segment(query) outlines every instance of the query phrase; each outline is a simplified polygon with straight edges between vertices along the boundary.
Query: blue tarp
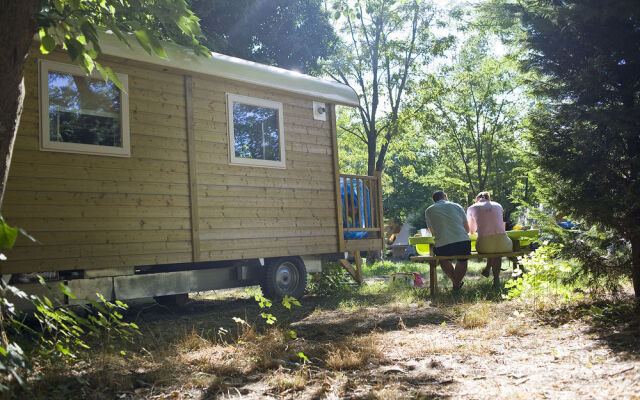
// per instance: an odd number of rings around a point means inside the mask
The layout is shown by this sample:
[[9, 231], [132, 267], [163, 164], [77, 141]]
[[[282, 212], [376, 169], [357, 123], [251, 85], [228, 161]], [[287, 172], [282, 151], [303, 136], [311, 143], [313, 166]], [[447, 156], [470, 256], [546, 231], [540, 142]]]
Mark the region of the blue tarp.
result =
[[[370, 198], [369, 189], [363, 186], [362, 181], [351, 178], [340, 178], [341, 196], [343, 206], [345, 203], [345, 182], [346, 184], [346, 192], [348, 199], [348, 206], [352, 205], [351, 194], [353, 189], [354, 198], [353, 201], [356, 205], [357, 213], [355, 220], [353, 220], [352, 215], [348, 207], [343, 207], [342, 213], [343, 219], [343, 228], [363, 228], [371, 226], [371, 219]], [[352, 239], [363, 238], [367, 236], [368, 232], [344, 232], [344, 239]], [[365, 196], [358, 195], [364, 192]]]

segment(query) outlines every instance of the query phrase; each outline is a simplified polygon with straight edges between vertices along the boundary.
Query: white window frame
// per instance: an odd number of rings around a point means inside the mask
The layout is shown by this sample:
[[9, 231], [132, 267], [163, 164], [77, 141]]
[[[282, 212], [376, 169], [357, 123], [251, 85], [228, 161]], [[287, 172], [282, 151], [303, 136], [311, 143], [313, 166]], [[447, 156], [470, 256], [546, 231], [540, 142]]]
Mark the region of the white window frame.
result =
[[[229, 150], [230, 164], [237, 165], [257, 166], [271, 168], [286, 168], [285, 143], [285, 139], [283, 117], [283, 106], [281, 102], [228, 93], [226, 93], [228, 122]], [[253, 158], [243, 158], [235, 156], [235, 141], [233, 115], [233, 103], [238, 103], [274, 109], [278, 110], [278, 123], [280, 146], [280, 161], [252, 159]]]
[[122, 147], [96, 145], [53, 141], [50, 138], [49, 113], [49, 100], [48, 75], [50, 71], [59, 72], [79, 76], [102, 80], [102, 76], [95, 70], [88, 76], [79, 66], [46, 60], [39, 60], [39, 78], [40, 132], [40, 151], [47, 151], [64, 152], [75, 153], [127, 157], [131, 156], [130, 145], [129, 111], [128, 86], [128, 75], [119, 73], [115, 74], [123, 86], [120, 90], [120, 97], [121, 139]]

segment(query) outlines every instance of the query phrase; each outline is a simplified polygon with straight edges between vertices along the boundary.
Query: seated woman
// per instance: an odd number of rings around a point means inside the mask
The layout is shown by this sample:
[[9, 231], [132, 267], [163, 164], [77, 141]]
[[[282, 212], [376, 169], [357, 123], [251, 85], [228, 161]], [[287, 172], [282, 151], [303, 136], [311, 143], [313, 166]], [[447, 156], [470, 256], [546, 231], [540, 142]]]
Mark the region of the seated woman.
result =
[[[506, 234], [503, 221], [503, 207], [498, 203], [490, 201], [490, 196], [488, 192], [481, 192], [475, 198], [476, 203], [469, 207], [467, 211], [467, 217], [471, 234], [477, 230], [478, 237], [476, 243], [476, 250], [480, 253], [496, 253], [511, 252], [513, 247], [511, 239]], [[489, 277], [489, 272], [492, 268], [494, 279], [494, 286], [500, 286], [499, 276], [501, 263], [501, 258], [488, 258], [486, 267], [482, 272], [483, 276]]]

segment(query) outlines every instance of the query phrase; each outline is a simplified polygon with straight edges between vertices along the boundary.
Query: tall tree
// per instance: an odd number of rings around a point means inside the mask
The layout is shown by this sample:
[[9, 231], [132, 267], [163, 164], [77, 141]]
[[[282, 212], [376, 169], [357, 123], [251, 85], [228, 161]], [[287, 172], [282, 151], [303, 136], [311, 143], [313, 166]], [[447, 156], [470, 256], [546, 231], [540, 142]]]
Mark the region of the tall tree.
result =
[[359, 94], [361, 102], [358, 112], [359, 124], [343, 128], [366, 144], [368, 153], [367, 173], [371, 175], [384, 169], [385, 158], [391, 142], [399, 133], [399, 117], [408, 87], [421, 66], [428, 63], [434, 56], [442, 54], [452, 41], [450, 37], [437, 39], [431, 30], [436, 21], [436, 9], [422, 0], [336, 0], [333, 6], [343, 40], [338, 52], [327, 66], [326, 71], [337, 81], [352, 87]]
[[96, 67], [105, 79], [118, 80], [110, 69], [99, 64], [97, 60], [101, 52], [98, 31], [101, 27], [111, 30], [121, 41], [137, 40], [146, 51], [164, 57], [164, 51], [157, 37], [171, 37], [190, 46], [200, 54], [207, 54], [204, 47], [200, 46], [197, 39], [201, 34], [197, 18], [187, 7], [185, 1], [130, 0], [126, 1], [114, 0], [0, 0], [0, 157], [2, 164], [0, 175], [0, 208], [10, 167], [13, 146], [22, 110], [24, 95], [23, 77], [24, 73], [24, 63], [36, 33], [40, 33], [40, 50], [46, 54], [59, 46], [67, 52], [72, 61], [80, 65], [89, 73]]
[[469, 204], [478, 192], [489, 190], [493, 198], [502, 203], [508, 213], [516, 207], [508, 200], [519, 179], [519, 148], [523, 139], [519, 131], [525, 105], [516, 91], [519, 84], [516, 64], [508, 58], [492, 55], [488, 35], [482, 33], [469, 36], [454, 59], [453, 67], [442, 68], [441, 75], [431, 75], [421, 82], [420, 90], [416, 91], [417, 113], [425, 131], [432, 143], [437, 162], [432, 173], [422, 178], [432, 184], [439, 184], [457, 197]]
[[[426, 141], [423, 133], [413, 114], [402, 113], [399, 122], [399, 133], [397, 138], [390, 144], [386, 159], [385, 173], [382, 177], [383, 181], [383, 207], [386, 220], [390, 219], [399, 224], [403, 223], [409, 215], [414, 213], [425, 205], [427, 200], [434, 188], [426, 184], [420, 178], [427, 175], [433, 170], [435, 162], [431, 149], [431, 144]], [[366, 175], [368, 154], [360, 139], [342, 128], [338, 133], [340, 169], [343, 173]], [[339, 110], [337, 123], [349, 130], [353, 130], [358, 123], [352, 119], [353, 109], [344, 107]]]
[[319, 73], [319, 60], [331, 55], [337, 38], [330, 20], [329, 13], [323, 9], [323, 0], [190, 0], [190, 7], [201, 19], [200, 23], [206, 38], [202, 43], [214, 51], [233, 56], [307, 73]]
[[534, 94], [548, 101], [531, 115], [531, 141], [535, 155], [535, 161], [541, 172], [550, 202], [558, 208], [588, 222], [612, 229], [632, 245], [632, 275], [636, 298], [640, 297], [640, 3], [636, 0], [523, 0], [516, 3], [501, 1], [501, 8], [517, 18], [526, 34], [524, 43], [529, 50], [523, 64], [526, 69], [538, 73], [541, 78], [533, 83]]

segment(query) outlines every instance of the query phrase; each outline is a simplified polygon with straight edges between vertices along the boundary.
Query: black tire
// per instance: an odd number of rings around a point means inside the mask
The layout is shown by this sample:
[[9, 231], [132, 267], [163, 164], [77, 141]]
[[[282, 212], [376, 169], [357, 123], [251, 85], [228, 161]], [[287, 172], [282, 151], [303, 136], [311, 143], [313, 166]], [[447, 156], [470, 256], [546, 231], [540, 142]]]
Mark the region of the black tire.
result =
[[286, 296], [297, 298], [302, 297], [305, 292], [307, 281], [307, 272], [303, 262], [298, 257], [287, 257], [270, 260], [265, 266], [260, 285], [264, 296], [271, 299], [280, 299]]

